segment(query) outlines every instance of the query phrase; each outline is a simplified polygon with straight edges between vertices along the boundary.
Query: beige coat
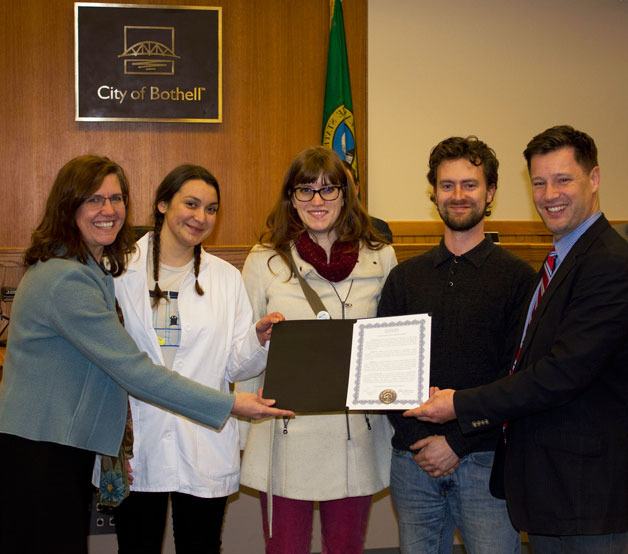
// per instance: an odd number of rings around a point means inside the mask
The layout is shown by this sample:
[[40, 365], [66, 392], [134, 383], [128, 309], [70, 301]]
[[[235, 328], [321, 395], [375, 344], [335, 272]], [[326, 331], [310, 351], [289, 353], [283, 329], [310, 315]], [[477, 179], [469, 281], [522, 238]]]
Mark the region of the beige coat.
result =
[[[357, 413], [300, 415], [290, 420], [285, 434], [283, 419], [268, 420], [253, 423], [250, 428], [242, 465], [241, 483], [252, 488], [289, 498], [307, 500], [329, 500], [373, 494], [388, 486], [391, 451], [391, 430], [385, 415]], [[380, 251], [361, 247], [357, 264], [348, 278], [334, 285], [322, 278], [311, 265], [300, 258], [294, 247], [292, 251], [298, 270], [320, 297], [332, 318], [342, 319], [342, 305], [338, 296], [346, 302], [345, 318], [362, 318], [375, 316], [382, 287], [389, 272], [397, 264], [393, 248], [385, 245]], [[267, 263], [274, 252], [257, 245], [248, 256], [243, 269], [243, 276], [256, 319], [271, 311], [280, 311], [288, 319], [314, 319], [314, 314], [307, 301], [296, 278], [288, 278], [291, 272], [278, 255], [271, 259], [269, 270]], [[261, 383], [261, 378], [237, 385], [240, 389], [255, 390]], [[272, 478], [270, 491], [268, 485], [269, 467], [272, 463]], [[347, 423], [350, 431], [349, 441]]]

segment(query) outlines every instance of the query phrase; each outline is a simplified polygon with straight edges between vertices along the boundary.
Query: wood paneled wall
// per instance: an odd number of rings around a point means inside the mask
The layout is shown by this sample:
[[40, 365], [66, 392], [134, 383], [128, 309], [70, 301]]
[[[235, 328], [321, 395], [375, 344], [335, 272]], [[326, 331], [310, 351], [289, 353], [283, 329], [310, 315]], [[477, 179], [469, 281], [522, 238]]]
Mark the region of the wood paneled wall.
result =
[[[392, 222], [391, 227], [395, 233], [400, 230], [407, 232], [406, 239], [412, 231], [415, 240], [395, 242], [393, 245], [399, 262], [424, 253], [434, 246], [440, 239], [442, 229], [437, 222]], [[23, 248], [9, 248], [0, 246], [0, 283], [4, 286], [17, 287], [25, 269], [22, 264]], [[527, 262], [536, 270], [540, 267], [548, 251], [548, 243], [541, 241], [526, 242], [514, 240], [515, 241], [504, 241], [503, 246], [507, 249]], [[243, 245], [211, 245], [205, 246], [209, 252], [229, 262], [241, 270], [252, 244]], [[526, 237], [536, 229], [534, 224], [528, 229], [522, 221], [521, 230]], [[10, 315], [11, 301], [0, 305], [6, 313]], [[5, 339], [6, 334], [0, 334], [0, 340]]]
[[[74, 156], [86, 153], [107, 155], [125, 167], [131, 183], [134, 224], [146, 224], [149, 220], [151, 196], [163, 176], [177, 164], [189, 162], [205, 165], [220, 181], [223, 204], [217, 228], [210, 240], [212, 244], [253, 244], [273, 203], [288, 164], [299, 150], [320, 142], [329, 24], [329, 0], [133, 0], [138, 4], [191, 5], [218, 5], [223, 7], [223, 124], [74, 122], [74, 17], [72, 0], [8, 0], [0, 10], [0, 88], [0, 165], [2, 173], [0, 205], [0, 247], [25, 247], [29, 242], [31, 233], [41, 216], [47, 193], [59, 168]], [[365, 175], [366, 142], [367, 0], [344, 0], [344, 11], [357, 131], [358, 156], [361, 173]]]
[[[501, 243], [537, 243], [552, 244], [552, 235], [541, 221], [497, 221], [485, 219], [485, 232], [497, 232]], [[441, 220], [436, 221], [393, 221], [389, 222], [396, 244], [417, 243], [438, 243], [443, 233], [444, 224]]]
[[[537, 270], [545, 258], [553, 238], [542, 222], [512, 221], [492, 221], [486, 220], [485, 227], [486, 232], [498, 232], [501, 245], [527, 262]], [[394, 246], [398, 261], [400, 262], [425, 252], [439, 242], [443, 233], [443, 223], [439, 221], [391, 221], [389, 224], [393, 233]], [[17, 247], [0, 247], [0, 285], [16, 287], [25, 270], [22, 264], [24, 249]], [[206, 245], [207, 250], [241, 269], [253, 242], [247, 244], [233, 245]], [[628, 221], [620, 220], [610, 222], [618, 226], [628, 226]]]

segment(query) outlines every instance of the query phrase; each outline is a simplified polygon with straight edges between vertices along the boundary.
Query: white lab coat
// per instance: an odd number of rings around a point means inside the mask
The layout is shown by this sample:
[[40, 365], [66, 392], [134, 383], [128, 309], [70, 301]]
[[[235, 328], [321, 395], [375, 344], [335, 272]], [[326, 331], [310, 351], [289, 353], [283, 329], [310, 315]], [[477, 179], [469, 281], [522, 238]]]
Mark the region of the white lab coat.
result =
[[[184, 277], [179, 293], [178, 304], [182, 327], [180, 345], [175, 357], [173, 370], [205, 385], [227, 393], [231, 382], [250, 378], [260, 373], [265, 367], [267, 352], [259, 343], [254, 328], [251, 306], [239, 271], [232, 265], [203, 251], [200, 265], [199, 282], [205, 293], [202, 297], [195, 292], [193, 272]], [[176, 491], [200, 497], [222, 497], [237, 491], [239, 484], [239, 441], [236, 421], [231, 417], [219, 432], [130, 397], [134, 435], [132, 467], [133, 483], [130, 490], [149, 492]], [[116, 296], [123, 311], [126, 328], [141, 350], [145, 351], [155, 363], [163, 364], [162, 354], [153, 325], [147, 281], [147, 255], [152, 241], [149, 233], [138, 242], [138, 251], [133, 257], [126, 272], [115, 280]]]

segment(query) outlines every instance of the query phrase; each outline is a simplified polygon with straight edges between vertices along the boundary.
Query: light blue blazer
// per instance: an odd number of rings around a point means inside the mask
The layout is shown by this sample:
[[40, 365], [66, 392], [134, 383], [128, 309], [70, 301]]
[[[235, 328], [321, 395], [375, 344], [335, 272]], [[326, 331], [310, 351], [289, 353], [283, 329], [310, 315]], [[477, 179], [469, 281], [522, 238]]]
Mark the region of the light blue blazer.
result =
[[91, 259], [86, 265], [75, 260], [51, 259], [30, 267], [19, 285], [12, 309], [9, 338], [4, 367], [4, 377], [0, 385], [0, 433], [12, 434], [32, 440], [58, 443], [109, 455], [117, 455], [125, 426], [127, 407], [127, 392], [140, 399], [160, 406], [215, 428], [220, 428], [228, 418], [233, 405], [234, 397], [200, 385], [152, 362], [145, 353], [140, 352], [119, 321], [116, 313], [113, 279]]

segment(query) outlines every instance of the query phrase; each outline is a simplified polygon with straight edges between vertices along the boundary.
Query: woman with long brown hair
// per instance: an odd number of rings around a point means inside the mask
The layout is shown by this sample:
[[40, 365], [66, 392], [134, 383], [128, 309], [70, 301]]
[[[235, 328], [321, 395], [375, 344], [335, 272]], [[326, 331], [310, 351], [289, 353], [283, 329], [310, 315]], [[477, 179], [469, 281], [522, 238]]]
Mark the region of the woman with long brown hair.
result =
[[[375, 316], [379, 297], [387, 275], [396, 263], [394, 251], [374, 230], [367, 214], [358, 201], [354, 187], [349, 184], [341, 161], [332, 150], [315, 146], [300, 153], [289, 166], [278, 201], [267, 219], [266, 231], [245, 261], [243, 277], [256, 315], [278, 310], [288, 319], [315, 319], [317, 315], [306, 298], [296, 273], [315, 291], [326, 308], [318, 317], [359, 318]], [[313, 503], [318, 500], [321, 514], [323, 552], [362, 553], [372, 495], [388, 486], [390, 457], [390, 429], [385, 416], [365, 413], [298, 414], [294, 419], [275, 419], [251, 426], [243, 460], [241, 483], [260, 491], [267, 553], [310, 553]], [[259, 381], [248, 385], [256, 389]]]
[[56, 552], [83, 554], [87, 552], [88, 508], [91, 497], [90, 481], [95, 453], [118, 456], [127, 417], [127, 393], [219, 429], [232, 414], [262, 416], [281, 415], [282, 411], [269, 407], [272, 403], [253, 394], [233, 396], [198, 384], [149, 360], [147, 355], [139, 351], [119, 320], [115, 301], [113, 277], [123, 273], [132, 248], [131, 233], [128, 225], [129, 193], [126, 177], [121, 167], [107, 158], [88, 155], [72, 159], [59, 172], [50, 193], [43, 218], [24, 257], [29, 267], [20, 283], [14, 301], [0, 397], [0, 551], [4, 554], [31, 552]]

